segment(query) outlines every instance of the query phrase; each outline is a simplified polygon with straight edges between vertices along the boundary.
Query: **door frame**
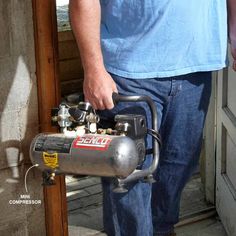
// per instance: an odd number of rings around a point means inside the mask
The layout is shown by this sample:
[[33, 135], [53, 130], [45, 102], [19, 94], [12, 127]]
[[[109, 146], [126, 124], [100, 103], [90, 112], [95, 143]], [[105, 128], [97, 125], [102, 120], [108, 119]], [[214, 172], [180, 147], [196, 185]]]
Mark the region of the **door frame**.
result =
[[210, 100], [209, 107], [206, 119], [204, 133], [204, 141], [203, 146], [204, 154], [203, 169], [204, 173], [203, 178], [204, 186], [206, 201], [214, 205], [215, 205], [215, 197], [216, 175], [216, 137], [217, 131], [216, 133], [217, 107], [217, 103], [216, 99], [217, 93], [217, 83], [218, 73], [213, 71], [212, 76], [212, 91]]
[[[35, 48], [36, 71], [38, 94], [39, 125], [39, 132], [57, 132], [57, 129], [51, 127], [51, 108], [57, 106], [60, 101], [60, 90], [58, 74], [58, 45], [56, 7], [56, 0], [48, 0], [44, 1], [40, 0], [32, 0]], [[47, 236], [68, 236], [68, 225], [67, 214], [66, 195], [65, 176], [56, 176], [56, 185], [48, 187], [44, 187], [45, 224]]]
[[[32, 0], [34, 29], [36, 66], [36, 70], [38, 93], [39, 121], [40, 132], [56, 132], [57, 130], [51, 126], [51, 119], [50, 115], [51, 108], [57, 106], [60, 101], [60, 90], [58, 72], [58, 37], [56, 11], [56, 0], [48, 0], [44, 1], [40, 0]], [[56, 176], [56, 185], [49, 187], [44, 187], [45, 221], [47, 236], [68, 236], [68, 225], [67, 212], [66, 195], [65, 176]], [[207, 200], [214, 204], [215, 202], [215, 138], [216, 134], [215, 129], [215, 109], [216, 105], [215, 98], [215, 83], [213, 83], [213, 91], [209, 108], [208, 115], [206, 122], [208, 128], [205, 131], [205, 155], [206, 159], [204, 165], [204, 170], [207, 174], [205, 177], [205, 191]], [[214, 82], [216, 75], [213, 75]]]
[[[235, 72], [229, 67], [225, 68], [218, 73], [217, 96], [217, 152], [216, 156], [217, 160], [216, 165], [216, 208], [219, 215], [223, 224], [228, 235], [236, 236], [235, 218], [236, 208], [236, 190], [234, 185], [231, 181], [229, 174], [228, 176], [230, 163], [227, 166], [228, 160], [228, 155], [232, 154], [227, 147], [230, 139], [232, 138], [233, 143], [235, 143], [236, 137], [235, 120], [235, 116], [234, 111], [230, 106], [228, 94], [229, 90], [233, 86], [229, 84], [230, 79], [234, 80], [234, 76]], [[232, 57], [229, 58], [230, 66], [232, 61]], [[230, 56], [230, 47], [228, 47], [229, 53]]]

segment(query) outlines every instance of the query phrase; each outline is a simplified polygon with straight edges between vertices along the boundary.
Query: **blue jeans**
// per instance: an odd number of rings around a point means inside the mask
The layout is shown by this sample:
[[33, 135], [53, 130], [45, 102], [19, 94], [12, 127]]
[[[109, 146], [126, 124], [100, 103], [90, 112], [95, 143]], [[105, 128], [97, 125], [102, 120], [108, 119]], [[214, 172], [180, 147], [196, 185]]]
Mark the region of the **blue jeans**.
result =
[[[133, 183], [128, 186], [129, 190], [127, 193], [114, 193], [112, 190], [113, 186], [110, 178], [102, 178], [103, 192], [103, 211], [104, 229], [108, 236], [141, 236], [166, 235], [173, 231], [174, 225], [178, 222], [180, 201], [181, 194], [185, 185], [198, 165], [202, 139], [202, 132], [208, 107], [211, 90], [211, 72], [199, 72], [186, 75], [168, 78], [136, 79], [123, 78], [115, 75], [111, 75], [116, 82], [119, 93], [123, 95], [148, 95], [153, 99], [157, 107], [158, 113], [159, 131], [161, 135], [163, 144], [161, 149], [159, 165], [154, 175], [156, 182], [152, 184], [139, 181]], [[119, 103], [116, 107], [109, 111], [102, 111], [101, 116], [105, 119], [109, 119], [118, 113], [138, 113], [145, 114], [149, 128], [151, 116], [148, 107], [145, 103]], [[150, 164], [151, 157], [147, 156], [142, 168]], [[147, 136], [147, 147], [151, 149], [151, 138]]]

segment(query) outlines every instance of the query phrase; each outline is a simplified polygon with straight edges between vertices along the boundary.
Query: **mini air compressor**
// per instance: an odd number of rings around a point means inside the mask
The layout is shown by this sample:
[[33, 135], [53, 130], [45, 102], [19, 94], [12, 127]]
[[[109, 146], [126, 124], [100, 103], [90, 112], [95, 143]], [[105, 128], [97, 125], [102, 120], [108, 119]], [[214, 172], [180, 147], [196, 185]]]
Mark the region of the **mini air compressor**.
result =
[[[60, 133], [40, 133], [33, 139], [30, 149], [30, 156], [32, 163], [37, 165], [43, 172], [43, 176], [44, 184], [53, 184], [55, 175], [63, 174], [84, 175], [88, 175], [106, 177], [114, 177], [115, 181], [115, 186], [114, 191], [121, 192], [126, 191], [125, 184], [136, 180], [153, 181], [152, 173], [156, 170], [159, 159], [159, 150], [160, 138], [157, 131], [158, 127], [157, 122], [157, 111], [154, 103], [148, 96], [124, 96], [114, 93], [113, 98], [114, 104], [121, 102], [146, 102], [149, 106], [152, 116], [152, 128], [148, 130], [145, 116], [137, 114], [130, 114], [116, 115], [114, 119], [115, 123], [114, 128], [98, 128], [100, 117], [88, 102], [81, 101], [75, 104], [76, 97], [72, 106], [65, 102], [61, 103], [58, 108], [52, 108], [52, 123], [58, 125], [61, 131]], [[146, 154], [145, 137], [150, 134], [153, 138], [153, 144], [152, 153], [153, 157], [151, 165], [145, 169], [137, 169], [143, 162]]]

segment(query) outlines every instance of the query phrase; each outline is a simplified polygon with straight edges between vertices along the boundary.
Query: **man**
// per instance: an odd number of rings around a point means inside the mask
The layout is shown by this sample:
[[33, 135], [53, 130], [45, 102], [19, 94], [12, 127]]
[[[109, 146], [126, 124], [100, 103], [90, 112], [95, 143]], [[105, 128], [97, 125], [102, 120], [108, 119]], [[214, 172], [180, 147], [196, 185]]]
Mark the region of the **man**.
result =
[[[95, 109], [104, 110], [103, 115], [112, 117], [116, 113], [127, 109], [124, 105], [114, 106], [112, 99], [112, 92], [130, 95], [148, 95], [153, 99], [157, 106], [159, 122], [159, 127], [163, 143], [158, 170], [155, 174], [156, 183], [152, 184], [140, 181], [129, 186], [129, 191], [125, 194], [112, 192], [112, 186], [109, 180], [103, 179], [104, 201], [104, 225], [106, 233], [110, 236], [114, 235], [119, 236], [148, 236], [152, 235], [165, 236], [174, 235], [174, 226], [178, 221], [180, 197], [184, 187], [197, 165], [201, 145], [202, 131], [208, 106], [211, 88], [211, 71], [218, 70], [226, 66], [227, 29], [227, 8], [229, 33], [234, 61], [234, 70], [236, 66], [236, 0], [203, 0], [197, 1], [159, 0], [100, 0], [70, 0], [70, 7], [71, 24], [79, 47], [84, 70], [84, 93], [85, 97]], [[144, 106], [147, 118], [150, 126], [150, 115], [148, 109]], [[148, 156], [144, 163], [145, 167], [151, 162]], [[147, 139], [148, 148], [151, 140]]]

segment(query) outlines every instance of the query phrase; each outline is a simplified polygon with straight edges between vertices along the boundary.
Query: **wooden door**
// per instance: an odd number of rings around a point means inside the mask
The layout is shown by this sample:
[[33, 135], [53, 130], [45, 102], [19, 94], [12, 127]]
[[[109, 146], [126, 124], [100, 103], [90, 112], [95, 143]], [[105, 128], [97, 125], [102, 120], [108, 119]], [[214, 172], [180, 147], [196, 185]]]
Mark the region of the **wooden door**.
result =
[[[216, 160], [216, 206], [218, 213], [229, 236], [236, 236], [236, 73], [231, 68], [227, 68], [218, 73], [218, 80], [217, 107], [217, 137]], [[231, 63], [232, 65], [232, 58], [230, 58]]]

